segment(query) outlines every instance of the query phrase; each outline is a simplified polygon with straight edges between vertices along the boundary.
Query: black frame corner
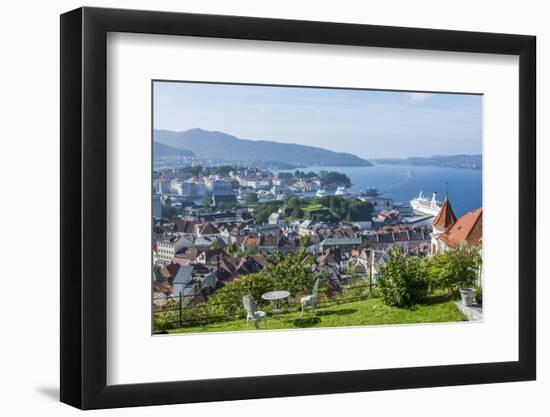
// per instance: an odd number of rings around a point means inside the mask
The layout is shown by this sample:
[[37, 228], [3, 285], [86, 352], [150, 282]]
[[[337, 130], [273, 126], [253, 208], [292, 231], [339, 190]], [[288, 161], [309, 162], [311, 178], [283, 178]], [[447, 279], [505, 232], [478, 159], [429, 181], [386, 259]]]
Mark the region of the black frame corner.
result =
[[[61, 401], [79, 408], [90, 409], [275, 397], [532, 380], [536, 378], [536, 77], [536, 38], [531, 36], [303, 21], [227, 16], [94, 8], [80, 8], [61, 16], [61, 277]], [[106, 296], [107, 182], [106, 43], [108, 32], [121, 32], [329, 44], [519, 55], [519, 180], [520, 242], [519, 249], [519, 361], [509, 362], [284, 375], [107, 386]]]

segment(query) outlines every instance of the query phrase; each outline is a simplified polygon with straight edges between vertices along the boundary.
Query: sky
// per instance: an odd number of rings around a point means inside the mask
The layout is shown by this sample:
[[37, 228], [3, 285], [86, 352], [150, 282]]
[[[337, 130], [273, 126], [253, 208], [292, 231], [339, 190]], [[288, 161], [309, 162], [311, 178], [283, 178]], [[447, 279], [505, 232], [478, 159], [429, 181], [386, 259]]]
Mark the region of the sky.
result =
[[416, 156], [467, 154], [480, 154], [482, 150], [482, 95], [424, 93], [341, 89], [194, 83], [156, 81], [154, 85], [154, 128], [179, 131], [195, 128], [224, 132], [243, 139], [266, 140], [315, 146], [339, 152], [348, 152], [364, 158], [402, 158]]

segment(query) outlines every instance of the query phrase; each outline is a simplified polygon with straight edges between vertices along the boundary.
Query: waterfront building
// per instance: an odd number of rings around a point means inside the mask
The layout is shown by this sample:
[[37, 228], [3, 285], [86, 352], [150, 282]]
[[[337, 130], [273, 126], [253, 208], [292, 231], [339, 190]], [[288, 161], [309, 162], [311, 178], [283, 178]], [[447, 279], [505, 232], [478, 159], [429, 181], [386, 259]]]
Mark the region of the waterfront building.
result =
[[231, 183], [227, 181], [218, 179], [211, 182], [211, 191], [213, 195], [229, 195], [233, 194]]
[[271, 180], [267, 179], [248, 179], [246, 182], [246, 186], [254, 189], [255, 190], [266, 190], [270, 189], [272, 185]]
[[169, 194], [170, 192], [170, 180], [169, 182], [166, 178], [160, 177], [162, 178], [156, 178], [154, 181], [154, 192], [157, 194]]
[[207, 189], [204, 183], [191, 181], [185, 182], [175, 182], [173, 185], [175, 192], [183, 197], [205, 197]]
[[382, 210], [390, 211], [394, 209], [394, 202], [392, 198], [379, 195], [374, 196], [364, 196], [358, 197], [363, 201], [367, 201], [371, 203], [373, 207], [373, 214], [378, 215]]

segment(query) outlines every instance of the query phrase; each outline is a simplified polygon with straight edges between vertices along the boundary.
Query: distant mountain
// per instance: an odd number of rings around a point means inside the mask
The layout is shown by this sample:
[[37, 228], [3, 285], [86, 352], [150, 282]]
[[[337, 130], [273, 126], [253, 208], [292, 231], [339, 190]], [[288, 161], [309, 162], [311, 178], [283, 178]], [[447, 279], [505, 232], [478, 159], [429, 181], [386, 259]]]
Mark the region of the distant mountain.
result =
[[317, 147], [260, 140], [245, 140], [222, 132], [197, 129], [192, 129], [180, 132], [176, 132], [164, 130], [154, 130], [154, 141], [179, 149], [191, 150], [197, 157], [217, 159], [236, 162], [259, 162], [263, 161], [282, 162], [299, 166], [371, 166], [371, 163], [352, 154], [331, 151]]
[[429, 157], [412, 157], [404, 159], [387, 158], [385, 159], [376, 159], [372, 160], [375, 164], [394, 165], [430, 166], [465, 169], [482, 170], [482, 155], [477, 154], [475, 155], [469, 155], [459, 154], [457, 155], [436, 155]]
[[153, 151], [155, 157], [168, 156], [176, 156], [195, 157], [195, 155], [192, 151], [184, 149], [178, 149], [174, 147], [161, 143], [155, 141], [153, 147], [154, 153]]

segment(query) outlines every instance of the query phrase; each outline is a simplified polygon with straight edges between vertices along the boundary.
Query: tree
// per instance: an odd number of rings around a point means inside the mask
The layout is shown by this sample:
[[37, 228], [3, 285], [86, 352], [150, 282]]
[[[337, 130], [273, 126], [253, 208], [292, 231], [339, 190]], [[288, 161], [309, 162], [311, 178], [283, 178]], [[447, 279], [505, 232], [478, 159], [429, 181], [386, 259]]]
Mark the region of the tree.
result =
[[438, 288], [446, 290], [452, 296], [457, 295], [460, 288], [467, 288], [472, 286], [476, 283], [481, 265], [481, 257], [477, 248], [466, 245], [450, 249], [433, 257], [430, 262], [429, 273], [430, 280], [433, 288]]
[[371, 202], [364, 202], [358, 199], [354, 199], [349, 204], [346, 216], [346, 220], [351, 221], [370, 221], [372, 218], [372, 210], [373, 208]]
[[300, 206], [300, 198], [296, 196], [293, 195], [287, 198], [286, 205], [288, 208], [299, 208]]
[[378, 286], [382, 295], [383, 302], [388, 305], [400, 307], [411, 307], [420, 302], [427, 295], [429, 286], [425, 262], [422, 258], [416, 257], [406, 257], [401, 249], [397, 248], [391, 252], [390, 259], [382, 271], [378, 280]]
[[311, 242], [311, 236], [309, 235], [305, 235], [300, 238], [300, 247], [304, 249], [310, 246]]
[[251, 295], [258, 304], [267, 303], [261, 297], [265, 292], [284, 289], [295, 295], [304, 294], [310, 292], [316, 278], [321, 276], [313, 272], [310, 264], [305, 260], [305, 252], [302, 251], [296, 255], [283, 255], [277, 252], [275, 262], [262, 272], [245, 275], [226, 283], [224, 287], [218, 290], [210, 297], [208, 304], [215, 313], [226, 316], [239, 314], [243, 312], [242, 299], [243, 295]]
[[211, 206], [213, 203], [212, 198], [210, 196], [206, 196], [203, 200], [203, 204], [206, 206]]
[[306, 293], [311, 290], [312, 285], [319, 274], [312, 272], [311, 264], [314, 260], [304, 261], [306, 253], [302, 248], [297, 255], [284, 255], [280, 253], [276, 254], [275, 261], [268, 269], [265, 273], [271, 277], [277, 288], [273, 289], [286, 289], [292, 294], [301, 294]]
[[327, 173], [321, 177], [321, 186], [326, 187], [332, 187], [343, 186], [347, 188], [351, 187], [351, 180], [346, 174], [333, 171]]
[[169, 219], [173, 219], [177, 214], [177, 210], [176, 208], [169, 205], [162, 205], [161, 208], [161, 214], [162, 218]]
[[236, 168], [232, 166], [228, 165], [224, 165], [220, 166], [215, 169], [216, 173], [220, 175], [225, 176], [229, 175], [230, 172], [236, 170]]
[[295, 219], [302, 219], [304, 216], [304, 212], [300, 207], [296, 207], [298, 208], [293, 209], [291, 213], [291, 217], [292, 217]]
[[259, 199], [257, 194], [254, 192], [249, 194], [248, 194], [245, 199], [245, 203], [248, 204], [255, 204], [257, 203]]
[[269, 217], [272, 213], [277, 211], [281, 206], [282, 202], [277, 201], [275, 202], [270, 202], [258, 204], [254, 209], [253, 215], [254, 219], [257, 224], [262, 224], [267, 223]]
[[195, 176], [197, 176], [203, 171], [203, 167], [199, 165], [195, 166], [187, 166], [183, 168], [182, 169], [183, 172], [189, 173]]

